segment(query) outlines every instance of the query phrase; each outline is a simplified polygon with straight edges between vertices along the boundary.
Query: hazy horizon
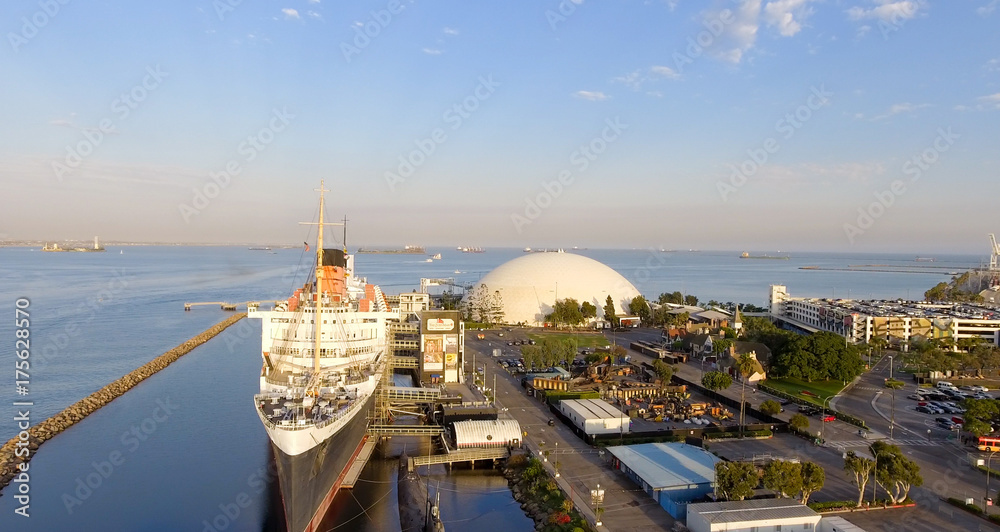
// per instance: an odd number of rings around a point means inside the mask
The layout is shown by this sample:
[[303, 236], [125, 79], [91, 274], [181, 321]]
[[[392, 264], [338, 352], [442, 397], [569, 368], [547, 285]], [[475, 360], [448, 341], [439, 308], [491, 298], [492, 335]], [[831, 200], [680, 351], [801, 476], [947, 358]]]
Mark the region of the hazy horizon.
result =
[[989, 254], [987, 233], [1000, 233], [995, 178], [1000, 172], [1000, 61], [997, 0], [950, 3], [926, 0], [800, 0], [626, 1], [611, 5], [585, 0], [488, 3], [297, 0], [265, 4], [227, 0], [144, 5], [114, 0], [100, 5], [19, 3], [0, 6], [6, 44], [0, 47], [0, 92], [7, 102], [0, 146], [0, 240], [107, 241], [292, 244], [315, 238], [297, 222], [315, 220], [319, 181], [326, 180], [328, 219], [350, 218], [349, 247], [446, 246], [715, 250]]

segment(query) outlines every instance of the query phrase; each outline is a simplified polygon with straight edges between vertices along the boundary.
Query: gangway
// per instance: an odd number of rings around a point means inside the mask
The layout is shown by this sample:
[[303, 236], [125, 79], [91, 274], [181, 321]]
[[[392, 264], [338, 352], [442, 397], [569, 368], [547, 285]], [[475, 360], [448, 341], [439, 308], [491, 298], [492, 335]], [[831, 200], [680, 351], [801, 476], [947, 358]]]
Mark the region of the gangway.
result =
[[444, 428], [440, 426], [432, 425], [389, 425], [373, 424], [368, 427], [368, 432], [370, 435], [387, 436], [437, 436], [443, 434]]
[[387, 386], [387, 399], [393, 404], [402, 402], [409, 403], [430, 403], [438, 401], [441, 396], [441, 390], [437, 388], [405, 387], [397, 386]]
[[343, 481], [340, 487], [347, 488], [353, 488], [356, 483], [375, 448], [377, 442], [377, 438], [368, 438], [363, 445], [356, 458], [346, 473]]
[[404, 369], [417, 368], [418, 366], [418, 360], [416, 357], [400, 356], [393, 356], [391, 362], [394, 368], [400, 368]]
[[417, 467], [438, 464], [450, 464], [458, 462], [470, 462], [503, 459], [509, 457], [509, 450], [505, 447], [495, 447], [497, 448], [474, 449], [469, 449], [454, 451], [449, 453], [426, 456], [408, 457], [408, 470], [412, 471]]

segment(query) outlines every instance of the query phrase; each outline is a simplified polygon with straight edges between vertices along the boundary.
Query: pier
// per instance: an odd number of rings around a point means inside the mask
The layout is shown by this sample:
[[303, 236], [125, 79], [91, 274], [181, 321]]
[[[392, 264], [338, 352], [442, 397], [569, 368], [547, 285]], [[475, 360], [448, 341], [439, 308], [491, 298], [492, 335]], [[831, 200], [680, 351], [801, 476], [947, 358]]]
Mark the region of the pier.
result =
[[188, 302], [184, 303], [184, 311], [191, 311], [193, 307], [198, 306], [215, 305], [219, 306], [222, 310], [229, 311], [236, 311], [239, 307], [258, 306], [262, 303], [268, 303], [274, 305], [276, 305], [283, 302], [283, 300], [279, 300], [275, 301], [249, 301], [237, 303], [233, 303], [217, 301], [211, 302]]
[[425, 456], [411, 457], [408, 458], [408, 470], [413, 471], [416, 467], [438, 464], [448, 464], [449, 466], [454, 463], [465, 462], [469, 462], [473, 464], [477, 461], [495, 460], [506, 459], [510, 454], [509, 449], [505, 447], [491, 448], [466, 449], [454, 451], [448, 453]]

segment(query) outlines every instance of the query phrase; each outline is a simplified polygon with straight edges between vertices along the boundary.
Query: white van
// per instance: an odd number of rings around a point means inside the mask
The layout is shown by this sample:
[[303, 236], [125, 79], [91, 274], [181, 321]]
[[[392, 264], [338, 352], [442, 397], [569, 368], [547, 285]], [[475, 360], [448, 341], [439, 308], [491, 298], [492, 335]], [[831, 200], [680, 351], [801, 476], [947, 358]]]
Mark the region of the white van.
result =
[[956, 387], [951, 383], [947, 381], [939, 381], [934, 385], [939, 389], [956, 389]]

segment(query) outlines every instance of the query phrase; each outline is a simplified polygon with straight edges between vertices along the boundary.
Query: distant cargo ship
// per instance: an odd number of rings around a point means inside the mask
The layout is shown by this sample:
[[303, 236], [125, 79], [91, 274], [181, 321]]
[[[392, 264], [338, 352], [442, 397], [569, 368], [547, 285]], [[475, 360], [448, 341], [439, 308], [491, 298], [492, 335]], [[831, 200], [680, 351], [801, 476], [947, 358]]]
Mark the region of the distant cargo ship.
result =
[[93, 248], [80, 247], [68, 248], [62, 248], [57, 243], [53, 243], [50, 247], [47, 243], [43, 246], [42, 251], [51, 252], [105, 252], [106, 250], [104, 247], [100, 246], [98, 237], [94, 237], [94, 244]]
[[411, 246], [407, 245], [402, 249], [371, 249], [359, 248], [357, 253], [364, 254], [425, 254], [426, 252], [424, 247], [420, 246]]
[[483, 248], [479, 247], [459, 247], [458, 249], [464, 253], [484, 253], [485, 251]]
[[271, 248], [269, 247], [249, 247], [248, 250], [265, 251], [271, 251]]
[[790, 257], [786, 255], [782, 256], [777, 256], [763, 255], [755, 256], [751, 255], [747, 252], [743, 252], [740, 256], [740, 258], [745, 259], [763, 259], [784, 260], [788, 260]]

